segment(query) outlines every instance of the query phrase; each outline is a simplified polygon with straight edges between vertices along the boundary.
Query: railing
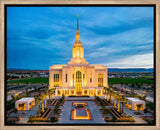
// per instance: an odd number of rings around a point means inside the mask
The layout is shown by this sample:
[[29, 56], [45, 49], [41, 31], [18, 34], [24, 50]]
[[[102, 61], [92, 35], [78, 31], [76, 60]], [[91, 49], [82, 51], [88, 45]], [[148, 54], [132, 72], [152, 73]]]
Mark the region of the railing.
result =
[[122, 118], [122, 116], [113, 108], [110, 109], [120, 118]]
[[48, 107], [47, 109], [43, 115], [42, 114], [41, 118], [44, 118], [49, 110], [50, 110]]

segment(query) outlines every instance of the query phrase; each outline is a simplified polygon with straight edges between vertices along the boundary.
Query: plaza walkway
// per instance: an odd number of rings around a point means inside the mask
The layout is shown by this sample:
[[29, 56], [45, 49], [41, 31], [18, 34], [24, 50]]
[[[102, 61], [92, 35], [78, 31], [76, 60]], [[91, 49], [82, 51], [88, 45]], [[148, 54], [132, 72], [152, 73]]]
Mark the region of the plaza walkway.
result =
[[75, 101], [78, 102], [87, 102], [88, 106], [89, 109], [93, 120], [70, 120], [71, 118], [72, 102], [75, 102], [73, 101], [65, 101], [64, 107], [62, 113], [61, 117], [60, 115], [60, 121], [59, 119], [58, 124], [104, 124], [105, 122], [103, 118], [95, 105], [96, 104], [92, 101], [87, 101], [83, 100], [85, 101]]
[[23, 118], [16, 123], [19, 124], [24, 124], [28, 123], [28, 120], [30, 115], [34, 115], [37, 114], [38, 110], [37, 112], [38, 108], [38, 105], [36, 105], [32, 110], [24, 111], [27, 113], [21, 117]]

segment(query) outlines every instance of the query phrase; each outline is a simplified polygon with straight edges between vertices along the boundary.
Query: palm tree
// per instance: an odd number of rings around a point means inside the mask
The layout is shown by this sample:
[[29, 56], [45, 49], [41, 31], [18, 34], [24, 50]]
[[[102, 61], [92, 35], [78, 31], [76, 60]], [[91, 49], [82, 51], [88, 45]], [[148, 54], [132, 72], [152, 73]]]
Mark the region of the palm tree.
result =
[[110, 98], [109, 99], [110, 104], [111, 102], [111, 97], [113, 92], [110, 88], [109, 92]]
[[54, 96], [55, 90], [57, 88], [52, 88], [51, 91], [51, 100], [55, 99], [54, 98]]
[[44, 112], [44, 95], [41, 95], [40, 97], [42, 104], [42, 112]]
[[51, 102], [51, 94], [52, 90], [50, 88], [48, 91], [49, 98], [49, 102]]
[[106, 99], [106, 95], [107, 87], [104, 87], [105, 93], [105, 101]]
[[120, 111], [120, 100], [121, 98], [119, 94], [116, 96], [116, 100], [118, 101], [118, 109], [117, 107], [119, 113]]
[[47, 93], [46, 92], [42, 95], [44, 95], [45, 101], [45, 110], [47, 108], [47, 104], [46, 99]]
[[114, 108], [116, 108], [116, 103], [118, 96], [119, 98], [119, 93], [115, 93], [114, 91]]
[[56, 88], [57, 87], [53, 88], [53, 100], [54, 98]]
[[40, 106], [41, 98], [39, 96], [36, 100], [36, 101], [38, 104], [38, 116], [40, 116]]
[[127, 102], [124, 96], [123, 95], [121, 99], [120, 99], [122, 106], [122, 114], [124, 118], [124, 106], [126, 103]]
[[107, 101], [109, 101], [109, 94], [110, 88], [105, 89], [107, 90]]

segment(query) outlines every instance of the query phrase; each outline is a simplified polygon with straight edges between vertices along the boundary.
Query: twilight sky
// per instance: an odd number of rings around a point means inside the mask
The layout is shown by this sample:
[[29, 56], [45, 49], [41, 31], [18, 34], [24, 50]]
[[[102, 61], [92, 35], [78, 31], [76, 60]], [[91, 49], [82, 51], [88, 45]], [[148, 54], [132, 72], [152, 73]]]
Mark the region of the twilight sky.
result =
[[75, 41], [76, 28], [77, 12], [79, 15], [79, 26], [82, 44], [84, 48], [84, 56], [89, 63], [90, 64], [103, 64], [109, 68], [153, 68], [153, 7], [7, 7], [7, 68], [28, 69], [49, 69], [49, 66], [56, 64], [67, 64], [72, 57], [72, 48]]

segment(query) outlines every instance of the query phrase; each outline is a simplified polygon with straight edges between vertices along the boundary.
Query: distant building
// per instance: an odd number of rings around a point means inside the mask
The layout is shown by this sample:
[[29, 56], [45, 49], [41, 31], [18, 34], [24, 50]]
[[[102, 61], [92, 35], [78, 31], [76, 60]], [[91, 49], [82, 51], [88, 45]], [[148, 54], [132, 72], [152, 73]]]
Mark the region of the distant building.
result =
[[23, 98], [19, 100], [18, 99], [15, 103], [15, 109], [16, 107], [18, 111], [28, 110], [32, 109], [35, 105], [35, 99], [31, 97], [26, 97], [28, 98]]
[[72, 58], [70, 62], [69, 61], [67, 65], [54, 65], [49, 68], [49, 89], [56, 87], [56, 91], [55, 95], [57, 96], [61, 96], [63, 94], [67, 96], [70, 95], [78, 95], [76, 96], [87, 95], [93, 96], [96, 95], [101, 96], [103, 87], [108, 87], [108, 76], [107, 67], [106, 67], [103, 65], [91, 65], [87, 62], [86, 61], [84, 57], [84, 49], [80, 40], [80, 35], [78, 21], [78, 14], [77, 16], [77, 27], [76, 40], [72, 49]]

